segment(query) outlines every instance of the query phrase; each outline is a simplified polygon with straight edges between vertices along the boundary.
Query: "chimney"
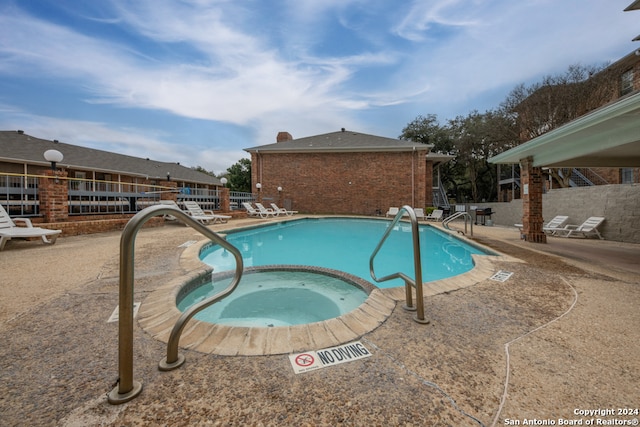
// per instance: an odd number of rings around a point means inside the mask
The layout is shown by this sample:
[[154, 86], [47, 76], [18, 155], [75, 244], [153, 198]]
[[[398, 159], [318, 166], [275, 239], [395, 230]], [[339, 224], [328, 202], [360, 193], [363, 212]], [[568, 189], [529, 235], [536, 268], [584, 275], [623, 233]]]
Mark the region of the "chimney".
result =
[[279, 143], [282, 142], [294, 140], [291, 134], [287, 132], [279, 132], [276, 139], [278, 144]]

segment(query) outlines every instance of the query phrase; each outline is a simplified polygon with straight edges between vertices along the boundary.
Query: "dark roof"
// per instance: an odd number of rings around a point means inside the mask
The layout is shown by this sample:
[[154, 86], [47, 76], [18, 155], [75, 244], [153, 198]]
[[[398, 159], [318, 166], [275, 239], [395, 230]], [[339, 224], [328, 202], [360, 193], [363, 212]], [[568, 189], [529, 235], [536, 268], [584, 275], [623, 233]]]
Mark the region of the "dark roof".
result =
[[163, 162], [130, 156], [48, 140], [38, 138], [25, 134], [21, 131], [0, 131], [0, 161], [48, 166], [50, 163], [45, 160], [43, 155], [46, 150], [53, 149], [60, 151], [64, 157], [58, 166], [68, 168], [143, 177], [151, 179], [166, 179], [167, 173], [171, 175], [172, 180], [214, 185], [221, 185], [219, 179], [196, 170], [173, 163]]
[[304, 152], [373, 152], [412, 151], [417, 150], [424, 151], [428, 151], [434, 146], [404, 140], [388, 138], [345, 130], [341, 131], [314, 136], [307, 137], [265, 145], [248, 148], [244, 150], [248, 152], [275, 153]]

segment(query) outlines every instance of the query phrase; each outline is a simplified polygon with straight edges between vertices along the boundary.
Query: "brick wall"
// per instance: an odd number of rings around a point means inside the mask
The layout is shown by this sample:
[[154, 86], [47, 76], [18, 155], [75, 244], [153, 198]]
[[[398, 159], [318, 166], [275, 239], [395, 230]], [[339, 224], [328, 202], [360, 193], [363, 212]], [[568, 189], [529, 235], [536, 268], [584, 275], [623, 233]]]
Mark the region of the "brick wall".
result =
[[[37, 226], [46, 228], [62, 230], [61, 237], [100, 233], [123, 230], [130, 218], [109, 219], [87, 220], [82, 221], [80, 220], [64, 222], [48, 223], [38, 223]], [[152, 227], [162, 226], [166, 221], [161, 217], [153, 217], [144, 224], [143, 228]]]
[[43, 215], [46, 222], [65, 222], [68, 218], [68, 189], [66, 179], [58, 179], [67, 177], [67, 171], [53, 171], [49, 169], [44, 171], [44, 177], [39, 179], [39, 190], [40, 210]]
[[[426, 175], [431, 175], [432, 171], [427, 171], [426, 152], [375, 152], [339, 153], [252, 153], [252, 184], [254, 189], [257, 182], [262, 184], [261, 194], [265, 197], [278, 194], [277, 188], [282, 187], [282, 198], [290, 200], [292, 209], [307, 213], [382, 215], [392, 206], [412, 205], [414, 207], [427, 207]], [[431, 190], [429, 186], [429, 198]]]
[[542, 203], [543, 185], [544, 180], [541, 168], [532, 166], [533, 162], [533, 158], [528, 158], [521, 161], [521, 180], [524, 191], [522, 193], [523, 212], [522, 221], [523, 226], [522, 233], [525, 239], [532, 242], [541, 243], [546, 243], [546, 235], [543, 231], [543, 207]]

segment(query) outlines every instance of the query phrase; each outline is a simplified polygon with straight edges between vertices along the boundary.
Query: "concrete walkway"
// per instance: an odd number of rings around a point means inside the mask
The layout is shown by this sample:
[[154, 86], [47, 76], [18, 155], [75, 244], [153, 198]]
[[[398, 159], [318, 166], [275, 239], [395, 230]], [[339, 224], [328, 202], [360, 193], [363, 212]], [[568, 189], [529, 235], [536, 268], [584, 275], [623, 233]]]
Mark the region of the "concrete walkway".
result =
[[[376, 329], [358, 337], [372, 357], [295, 375], [287, 355], [251, 356], [224, 356], [181, 350], [188, 360], [182, 368], [169, 372], [159, 372], [157, 366], [167, 348], [137, 325], [134, 331], [134, 377], [144, 384], [142, 394], [127, 404], [113, 406], [106, 402], [106, 394], [113, 389], [118, 373], [117, 323], [107, 322], [118, 302], [119, 233], [60, 238], [54, 247], [35, 242], [11, 241], [0, 255], [0, 341], [1, 372], [0, 418], [3, 426], [155, 426], [230, 425], [234, 426], [399, 425], [491, 426], [532, 419], [573, 419], [632, 420], [634, 416], [587, 416], [581, 411], [638, 407], [640, 403], [640, 341], [637, 334], [640, 323], [640, 246], [605, 241], [550, 238], [547, 245], [522, 242], [516, 229], [477, 226], [472, 239], [510, 256], [489, 261], [495, 269], [514, 273], [505, 283], [483, 278], [468, 287], [424, 297], [430, 325], [418, 325], [397, 303], [390, 316]], [[173, 223], [157, 229], [142, 229], [137, 240], [135, 298], [144, 305], [146, 296], [164, 284], [188, 273], [180, 261], [184, 243], [202, 238], [190, 228]], [[229, 224], [212, 226], [216, 231], [248, 223], [236, 219]]]

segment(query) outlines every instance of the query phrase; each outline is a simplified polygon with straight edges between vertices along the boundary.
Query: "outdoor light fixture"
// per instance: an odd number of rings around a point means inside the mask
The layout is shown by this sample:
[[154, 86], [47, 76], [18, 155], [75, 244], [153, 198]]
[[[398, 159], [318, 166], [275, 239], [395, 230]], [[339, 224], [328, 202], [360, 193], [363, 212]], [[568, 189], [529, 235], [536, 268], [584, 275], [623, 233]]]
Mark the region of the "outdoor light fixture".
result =
[[51, 167], [52, 171], [56, 171], [56, 163], [61, 162], [63, 159], [63, 154], [57, 150], [51, 149], [44, 152], [44, 156], [45, 160], [51, 162]]
[[51, 169], [53, 173], [56, 177], [55, 179], [56, 183], [59, 182], [56, 173], [56, 163], [60, 162], [62, 161], [64, 157], [62, 153], [57, 150], [51, 149], [44, 152], [44, 158], [51, 163]]
[[257, 189], [260, 190], [262, 186], [261, 183], [257, 183], [256, 186]]
[[224, 188], [225, 187], [226, 187], [227, 182], [228, 182], [226, 178], [224, 177], [220, 179], [220, 181]]
[[284, 189], [280, 186], [278, 186], [277, 189], [278, 192], [280, 192]]
[[170, 173], [168, 171], [167, 173], [167, 181], [170, 181], [171, 179]]

